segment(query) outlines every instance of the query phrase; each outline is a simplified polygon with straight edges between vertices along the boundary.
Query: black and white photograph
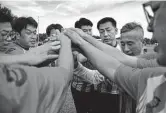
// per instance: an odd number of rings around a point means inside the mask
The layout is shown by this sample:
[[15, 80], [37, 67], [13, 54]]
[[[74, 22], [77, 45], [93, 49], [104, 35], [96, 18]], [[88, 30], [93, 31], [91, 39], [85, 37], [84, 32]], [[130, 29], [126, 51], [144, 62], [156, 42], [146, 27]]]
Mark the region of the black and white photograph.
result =
[[0, 113], [166, 113], [166, 1], [134, 0], [0, 0]]

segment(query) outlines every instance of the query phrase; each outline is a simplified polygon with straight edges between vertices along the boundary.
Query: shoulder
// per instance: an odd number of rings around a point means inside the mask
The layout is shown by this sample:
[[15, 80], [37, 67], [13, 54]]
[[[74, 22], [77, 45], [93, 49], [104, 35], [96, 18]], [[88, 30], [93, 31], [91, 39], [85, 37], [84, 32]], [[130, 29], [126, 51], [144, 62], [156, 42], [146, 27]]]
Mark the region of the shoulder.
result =
[[137, 61], [137, 68], [141, 68], [142, 70], [142, 68], [155, 67], [159, 67], [159, 65], [157, 61], [157, 59], [148, 59], [150, 60], [142, 58], [138, 58]]
[[22, 48], [17, 45], [18, 44], [12, 43], [6, 48], [8, 49], [4, 52], [7, 54], [20, 54], [24, 53]]
[[139, 58], [143, 58], [148, 60], [152, 59], [156, 59], [157, 57], [157, 53], [155, 52], [151, 52], [149, 53], [143, 54], [137, 57]]
[[165, 73], [166, 71], [166, 67], [159, 66], [155, 67], [148, 67], [140, 69], [138, 68], [134, 68], [121, 64], [123, 65], [119, 66], [119, 69], [118, 67], [115, 73], [117, 74], [121, 74], [121, 76], [125, 75], [126, 73], [127, 75], [131, 74], [132, 76], [137, 73], [138, 74], [140, 74], [142, 76], [152, 76], [156, 74], [158, 74]]

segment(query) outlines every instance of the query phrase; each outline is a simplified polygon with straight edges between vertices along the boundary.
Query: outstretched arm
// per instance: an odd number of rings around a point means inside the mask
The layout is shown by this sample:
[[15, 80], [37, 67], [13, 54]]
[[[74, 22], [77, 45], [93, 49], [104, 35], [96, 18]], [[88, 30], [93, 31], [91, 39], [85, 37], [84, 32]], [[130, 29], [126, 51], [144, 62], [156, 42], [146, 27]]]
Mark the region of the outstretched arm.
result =
[[78, 63], [78, 65], [76, 69], [74, 70], [74, 74], [79, 77], [92, 84], [98, 84], [104, 81], [104, 76], [100, 74], [97, 70], [91, 70], [85, 67], [80, 63]]
[[116, 70], [121, 64], [120, 62], [113, 57], [94, 47], [94, 46], [87, 42], [83, 39], [75, 32], [69, 29], [70, 30], [68, 30], [64, 33], [71, 39], [73, 43], [77, 44], [84, 52], [86, 56], [97, 69], [101, 74], [107, 77], [112, 80], [114, 80], [114, 74]]
[[47, 43], [43, 45], [32, 49], [24, 54], [17, 55], [13, 55], [3, 54], [1, 52], [0, 57], [0, 63], [3, 64], [21, 64], [32, 65], [36, 65], [42, 63], [44, 61], [51, 59], [57, 59], [58, 57], [58, 55], [56, 54], [48, 54], [49, 51], [55, 51], [59, 50], [60, 46], [60, 41], [55, 41], [51, 43]]
[[83, 32], [82, 31], [82, 30], [74, 28], [72, 28], [70, 29], [77, 33], [85, 40], [100, 50], [109, 55], [113, 57], [122, 63], [131, 67], [137, 67], [137, 59], [139, 58], [135, 57], [134, 57], [126, 55], [119, 50], [113, 47], [103, 43], [97, 40], [91, 36], [86, 34]]
[[66, 36], [62, 34], [58, 36], [60, 37], [59, 38], [61, 42], [61, 46], [58, 62], [58, 66], [61, 67], [62, 67], [69, 71], [69, 79], [71, 79], [73, 74], [73, 69], [74, 65], [73, 61], [74, 63], [73, 58], [73, 56], [71, 48], [71, 40]]

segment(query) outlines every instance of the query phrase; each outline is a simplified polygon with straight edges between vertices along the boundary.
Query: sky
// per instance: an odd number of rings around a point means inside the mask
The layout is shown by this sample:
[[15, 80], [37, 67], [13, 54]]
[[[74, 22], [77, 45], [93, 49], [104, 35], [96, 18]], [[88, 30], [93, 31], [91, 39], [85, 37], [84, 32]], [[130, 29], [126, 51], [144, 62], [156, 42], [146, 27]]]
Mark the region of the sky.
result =
[[[11, 9], [13, 14], [18, 16], [32, 16], [38, 23], [39, 21], [39, 33], [45, 33], [46, 31], [47, 26], [53, 23], [57, 23], [61, 24], [64, 28], [74, 27], [74, 23], [82, 17], [84, 17], [90, 19], [93, 23], [93, 34], [99, 36], [99, 34], [96, 25], [97, 27], [97, 22], [104, 17], [113, 17], [117, 22], [117, 27], [120, 32], [121, 27], [124, 25], [128, 22], [136, 22], [142, 25], [144, 29], [145, 35], [145, 37], [150, 38], [151, 38], [151, 33], [147, 32], [146, 27], [147, 29], [147, 24], [145, 16], [142, 7], [142, 3], [146, 2], [145, 1], [135, 0], [87, 0], [37, 0], [25, 0], [11, 1], [6, 0], [4, 1], [0, 1], [1, 4]], [[117, 38], [118, 36], [119, 38], [119, 33], [118, 34]]]

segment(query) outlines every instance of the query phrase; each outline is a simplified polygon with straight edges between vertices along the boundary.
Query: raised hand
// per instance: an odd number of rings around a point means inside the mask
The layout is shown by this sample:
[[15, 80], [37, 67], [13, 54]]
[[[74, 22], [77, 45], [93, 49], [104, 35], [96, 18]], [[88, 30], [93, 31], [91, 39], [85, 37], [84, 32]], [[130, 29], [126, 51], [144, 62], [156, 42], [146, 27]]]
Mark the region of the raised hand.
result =
[[58, 35], [57, 40], [58, 40], [61, 42], [61, 46], [62, 45], [66, 44], [64, 45], [68, 44], [66, 45], [71, 45], [71, 41], [69, 37], [65, 35], [63, 34], [65, 33], [60, 33], [62, 34]]
[[79, 45], [80, 45], [83, 40], [84, 42], [84, 39], [76, 32], [70, 29], [65, 29], [65, 31], [63, 33], [71, 39], [74, 44]]
[[56, 51], [60, 49], [60, 41], [55, 41], [53, 42], [44, 44], [44, 45], [39, 46], [35, 48], [33, 48], [26, 53], [25, 52], [24, 56], [26, 60], [29, 65], [37, 65], [47, 60], [53, 59], [57, 59], [58, 58], [58, 54], [49, 54], [49, 51]]
[[81, 29], [77, 28], [71, 28], [69, 29], [75, 32], [81, 36], [83, 38], [90, 36], [89, 35], [83, 32]]

